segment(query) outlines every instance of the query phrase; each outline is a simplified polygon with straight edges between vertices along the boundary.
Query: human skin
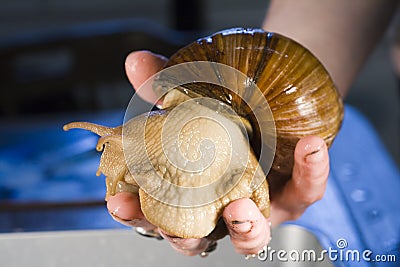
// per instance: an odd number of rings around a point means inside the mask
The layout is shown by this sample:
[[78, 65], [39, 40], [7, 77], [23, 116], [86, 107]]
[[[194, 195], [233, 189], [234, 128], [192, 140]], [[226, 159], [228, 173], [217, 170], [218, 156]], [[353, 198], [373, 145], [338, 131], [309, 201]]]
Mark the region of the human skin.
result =
[[[290, 0], [272, 0], [263, 25], [264, 30], [280, 33], [297, 41], [306, 47], [317, 56], [325, 66], [336, 84], [340, 93], [344, 97], [347, 93], [353, 80], [376, 43], [384, 32], [394, 13], [397, 1], [349, 0], [308, 0], [304, 1]], [[294, 155], [295, 160], [292, 177], [280, 193], [271, 202], [271, 218], [265, 219], [256, 206], [250, 199], [241, 199], [231, 202], [224, 210], [222, 215], [228, 229], [231, 241], [238, 254], [254, 254], [261, 250], [269, 241], [271, 236], [269, 222], [274, 226], [286, 221], [297, 219], [311, 205], [323, 197], [325, 190], [329, 172], [329, 158], [327, 148], [323, 140], [318, 137], [310, 136], [302, 139], [297, 143]], [[147, 221], [140, 209], [139, 199], [137, 195], [125, 192], [109, 198], [107, 204], [108, 209], [115, 219], [124, 224], [135, 227], [142, 227], [149, 230], [157, 228]], [[127, 76], [133, 87], [137, 88], [152, 75], [161, 70], [167, 59], [162, 56], [154, 54], [148, 51], [139, 51], [131, 53], [127, 58], [125, 66]], [[156, 229], [177, 251], [186, 255], [196, 255], [205, 250], [211, 241], [206, 238], [194, 239], [184, 239], [171, 236], [159, 229]], [[137, 92], [144, 100], [153, 103], [158, 97], [153, 91]], [[236, 221], [244, 222], [240, 224], [231, 224]]]
[[321, 61], [328, 71], [342, 96], [345, 97], [356, 76], [377, 43], [385, 33], [388, 26], [395, 14], [398, 1], [394, 0], [377, 1], [373, 0], [306, 0], [302, 1], [292, 0], [271, 0], [262, 28], [268, 31], [280, 33], [298, 42], [307, 48]]

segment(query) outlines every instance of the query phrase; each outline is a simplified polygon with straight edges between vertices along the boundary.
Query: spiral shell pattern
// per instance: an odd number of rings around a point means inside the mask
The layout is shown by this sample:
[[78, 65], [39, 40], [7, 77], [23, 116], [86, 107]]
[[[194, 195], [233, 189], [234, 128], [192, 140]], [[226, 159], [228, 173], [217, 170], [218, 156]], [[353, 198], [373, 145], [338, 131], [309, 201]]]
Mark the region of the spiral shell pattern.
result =
[[[260, 29], [235, 28], [222, 31], [196, 41], [181, 49], [172, 56], [166, 66], [167, 67], [182, 63], [194, 61], [204, 61], [215, 62], [230, 66], [243, 73], [260, 88], [271, 109], [275, 123], [277, 139], [276, 148], [276, 153], [272, 167], [267, 177], [269, 182], [272, 196], [274, 192], [278, 192], [290, 177], [292, 172], [294, 148], [298, 140], [304, 136], [315, 135], [324, 139], [327, 145], [331, 145], [340, 127], [343, 116], [343, 106], [341, 98], [328, 72], [317, 58], [308, 50], [296, 42], [279, 34], [264, 31]], [[231, 91], [220, 86], [192, 84], [185, 85], [185, 93], [190, 95], [192, 91], [199, 95], [217, 99], [230, 105], [237, 114], [249, 120], [254, 131], [251, 140], [252, 147], [256, 154], [260, 154], [260, 136], [265, 129], [260, 129], [259, 123], [254, 119], [253, 111], [249, 107], [249, 103], [244, 103], [242, 95], [252, 94], [252, 90], [247, 93], [248, 87], [246, 82], [228, 81], [232, 77], [227, 77], [221, 72], [214, 68], [208, 75], [213, 75], [227, 83], [236, 83], [239, 93], [232, 95]], [[254, 105], [265, 100], [254, 98], [250, 104]]]

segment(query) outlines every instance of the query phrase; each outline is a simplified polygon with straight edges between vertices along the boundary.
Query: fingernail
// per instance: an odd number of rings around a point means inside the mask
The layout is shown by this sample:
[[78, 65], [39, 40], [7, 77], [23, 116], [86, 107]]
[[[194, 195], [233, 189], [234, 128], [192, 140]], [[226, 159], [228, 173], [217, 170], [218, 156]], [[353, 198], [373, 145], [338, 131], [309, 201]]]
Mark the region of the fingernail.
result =
[[251, 231], [252, 226], [250, 222], [251, 221], [242, 221], [235, 220], [231, 221], [231, 229], [238, 233], [246, 233]]
[[305, 161], [308, 162], [312, 163], [321, 161], [323, 158], [323, 153], [321, 148], [317, 148], [311, 152], [305, 155]]

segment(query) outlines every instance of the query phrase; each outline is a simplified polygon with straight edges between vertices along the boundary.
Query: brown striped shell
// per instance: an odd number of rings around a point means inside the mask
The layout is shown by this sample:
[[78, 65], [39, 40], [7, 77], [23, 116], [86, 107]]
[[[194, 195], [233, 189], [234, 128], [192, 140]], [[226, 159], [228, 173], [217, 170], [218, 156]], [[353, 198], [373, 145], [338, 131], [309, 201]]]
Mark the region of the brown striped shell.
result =
[[[321, 136], [329, 147], [331, 145], [340, 127], [343, 116], [343, 106], [341, 98], [328, 72], [315, 56], [303, 46], [292, 40], [279, 34], [268, 32], [258, 29], [233, 28], [222, 31], [198, 40], [179, 50], [169, 60], [166, 67], [182, 63], [194, 61], [208, 61], [221, 63], [232, 67], [243, 73], [255, 83], [262, 92], [270, 107], [275, 123], [277, 140], [275, 157], [270, 171], [267, 176], [272, 197], [274, 193], [279, 191], [284, 183], [291, 177], [295, 144], [300, 138], [311, 135]], [[251, 141], [253, 149], [257, 154], [260, 146], [259, 141], [261, 132], [248, 106], [242, 100], [240, 96], [233, 95], [233, 99], [227, 96], [232, 95], [230, 90], [219, 86], [188, 84], [183, 87], [198, 94], [218, 99], [230, 105], [241, 116], [248, 119], [252, 125], [255, 132]], [[223, 73], [215, 72], [219, 79], [224, 79]], [[241, 87], [239, 91], [246, 91], [246, 87]]]

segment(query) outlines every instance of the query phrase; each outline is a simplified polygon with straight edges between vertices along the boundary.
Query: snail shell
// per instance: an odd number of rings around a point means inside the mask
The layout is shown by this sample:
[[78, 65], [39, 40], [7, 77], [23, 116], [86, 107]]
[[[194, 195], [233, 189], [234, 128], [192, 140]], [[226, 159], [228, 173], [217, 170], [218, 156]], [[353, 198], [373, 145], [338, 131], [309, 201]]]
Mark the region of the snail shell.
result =
[[[132, 148], [125, 153], [127, 160], [135, 163], [133, 167], [125, 162], [122, 140], [122, 127], [112, 128], [86, 123], [72, 123], [64, 126], [65, 131], [71, 128], [83, 128], [94, 132], [101, 136], [97, 148], [103, 152], [98, 173], [102, 171], [107, 177], [107, 196], [112, 195], [119, 191], [128, 191], [139, 194], [143, 213], [149, 221], [172, 235], [183, 237], [202, 237], [210, 234], [217, 224], [224, 207], [231, 201], [244, 197], [251, 197], [266, 217], [269, 217], [269, 192], [266, 180], [269, 184], [272, 198], [290, 178], [292, 172], [294, 148], [299, 138], [310, 135], [321, 136], [329, 147], [339, 129], [343, 115], [343, 106], [339, 95], [328, 73], [321, 63], [306, 49], [294, 41], [278, 34], [266, 32], [259, 29], [249, 29], [237, 28], [223, 31], [198, 40], [176, 52], [166, 64], [165, 68], [188, 62], [202, 61], [220, 63], [234, 68], [242, 73], [261, 90], [262, 96], [253, 97], [247, 83], [236, 83], [237, 91], [251, 96], [255, 103], [244, 102], [240, 94], [236, 94], [226, 88], [214, 84], [194, 83], [185, 84], [171, 91], [165, 96], [162, 110], [148, 113], [128, 121], [124, 124], [125, 136], [131, 136]], [[221, 101], [234, 110], [240, 117], [249, 133], [251, 146], [244, 149], [250, 152], [243, 176], [231, 191], [216, 201], [194, 207], [184, 207], [169, 205], [148, 194], [136, 181], [139, 176], [149, 177], [148, 169], [143, 162], [145, 156], [140, 149], [134, 149], [139, 145], [134, 137], [138, 134], [137, 129], [146, 129], [144, 138], [150, 149], [147, 154], [156, 170], [171, 179], [173, 175], [167, 175], [173, 167], [159, 150], [162, 130], [160, 126], [175, 107], [190, 98], [201, 96]], [[274, 120], [276, 133], [276, 151], [271, 168], [265, 181], [265, 175], [258, 167], [257, 160], [260, 154], [264, 129], [259, 124], [250, 106], [266, 100], [269, 105]], [[198, 123], [187, 131], [209, 132], [212, 137], [219, 138], [224, 132], [203, 123]], [[262, 177], [263, 181], [256, 189], [251, 187], [251, 180], [254, 176]], [[215, 69], [209, 75], [223, 80], [231, 78]], [[191, 107], [194, 111], [185, 111], [182, 116], [194, 115], [202, 110]], [[235, 142], [242, 144], [240, 134], [236, 133], [234, 137]], [[176, 172], [178, 177], [177, 182], [186, 185], [180, 173]], [[192, 135], [183, 141], [190, 143]], [[229, 170], [228, 174], [233, 176], [234, 170]], [[224, 161], [215, 161], [222, 166]], [[218, 168], [209, 173], [218, 173]], [[241, 151], [235, 151], [236, 155], [240, 155]], [[141, 122], [146, 118], [147, 124]], [[229, 127], [236, 128], [227, 122]]]
[[[261, 91], [269, 105], [275, 122], [277, 142], [274, 161], [267, 177], [269, 183], [272, 199], [274, 194], [278, 192], [291, 176], [294, 159], [294, 148], [299, 139], [306, 136], [313, 135], [323, 138], [329, 147], [332, 143], [340, 127], [343, 116], [343, 106], [341, 98], [328, 72], [315, 56], [305, 48], [293, 40], [278, 34], [256, 29], [233, 28], [222, 31], [196, 41], [175, 53], [170, 59], [166, 67], [182, 63], [194, 61], [207, 61], [221, 63], [232, 67], [243, 73], [256, 84]], [[236, 113], [249, 121], [253, 129], [252, 147], [256, 154], [260, 153], [260, 137], [262, 131], [248, 106], [239, 95], [233, 95], [229, 89], [214, 85], [200, 86], [196, 84], [183, 85], [187, 90], [181, 91], [185, 93], [195, 92], [200, 95], [217, 99], [231, 105]], [[218, 79], [224, 79], [224, 73], [216, 72]], [[243, 92], [247, 90], [244, 84], [238, 91]]]

